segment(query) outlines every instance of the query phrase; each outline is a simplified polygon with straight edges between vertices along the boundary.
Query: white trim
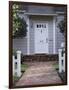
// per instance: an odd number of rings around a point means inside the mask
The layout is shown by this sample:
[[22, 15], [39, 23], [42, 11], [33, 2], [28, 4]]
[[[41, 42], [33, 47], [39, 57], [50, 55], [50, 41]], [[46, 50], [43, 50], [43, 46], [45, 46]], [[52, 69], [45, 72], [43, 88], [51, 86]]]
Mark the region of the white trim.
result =
[[55, 13], [51, 14], [53, 13], [46, 14], [48, 13], [40, 14], [42, 13], [26, 13], [26, 12], [23, 14], [30, 15], [39, 15], [50, 16], [57, 16], [59, 14], [53, 14]]
[[57, 11], [56, 14], [64, 14], [64, 12], [63, 12], [59, 11], [61, 12]]
[[48, 26], [49, 24], [47, 20], [47, 29], [48, 35], [47, 33], [48, 37], [47, 35], [48, 39], [48, 55], [49, 53], [49, 30]]
[[56, 13], [48, 13], [50, 14], [46, 13], [41, 13], [43, 14], [39, 13], [34, 13], [26, 12], [26, 10], [17, 10], [17, 12], [26, 14], [27, 15], [50, 15], [54, 16], [60, 14], [64, 14], [64, 12], [62, 11], [56, 11]]
[[35, 23], [39, 21], [37, 20], [33, 20], [33, 24], [34, 34], [34, 55], [36, 52], [36, 45], [35, 34]]
[[29, 17], [27, 15], [27, 53], [29, 56], [30, 52], [30, 45], [29, 47], [30, 43], [29, 40], [30, 42], [29, 38], [30, 40], [29, 30]]
[[56, 24], [55, 26], [56, 22], [56, 17], [53, 17], [53, 54], [57, 53], [56, 52], [56, 48], [55, 43], [56, 43], [55, 38], [55, 34], [56, 30], [55, 32], [56, 28]]

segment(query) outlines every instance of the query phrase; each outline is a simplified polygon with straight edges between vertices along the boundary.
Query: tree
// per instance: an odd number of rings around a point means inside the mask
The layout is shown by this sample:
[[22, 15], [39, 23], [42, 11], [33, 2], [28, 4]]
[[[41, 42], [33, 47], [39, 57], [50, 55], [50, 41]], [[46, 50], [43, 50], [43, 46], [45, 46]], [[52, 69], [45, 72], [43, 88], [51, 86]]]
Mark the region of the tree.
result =
[[65, 31], [65, 21], [63, 20], [59, 22], [57, 27], [59, 28], [61, 33], [64, 35]]
[[19, 37], [23, 37], [26, 36], [27, 29], [27, 25], [24, 19], [19, 17], [18, 13], [19, 7], [18, 5], [14, 4], [13, 7], [13, 37], [15, 38]]

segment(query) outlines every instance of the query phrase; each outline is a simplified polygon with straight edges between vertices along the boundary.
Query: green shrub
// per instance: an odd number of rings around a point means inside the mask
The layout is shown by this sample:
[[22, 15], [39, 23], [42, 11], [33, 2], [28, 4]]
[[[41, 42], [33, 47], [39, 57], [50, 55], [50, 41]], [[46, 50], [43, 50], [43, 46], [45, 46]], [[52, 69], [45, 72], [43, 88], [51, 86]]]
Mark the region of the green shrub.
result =
[[13, 55], [16, 56], [17, 54], [16, 55], [16, 51], [17, 50], [13, 49]]

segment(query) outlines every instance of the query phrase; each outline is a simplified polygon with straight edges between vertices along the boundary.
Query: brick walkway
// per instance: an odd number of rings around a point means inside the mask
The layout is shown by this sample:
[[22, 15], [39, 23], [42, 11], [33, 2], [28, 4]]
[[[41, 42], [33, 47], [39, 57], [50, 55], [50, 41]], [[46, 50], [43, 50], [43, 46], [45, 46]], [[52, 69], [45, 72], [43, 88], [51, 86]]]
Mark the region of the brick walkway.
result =
[[30, 66], [23, 75], [20, 79], [16, 84], [16, 86], [20, 86], [33, 85], [42, 85], [45, 84], [43, 85], [48, 84], [57, 84], [57, 83], [61, 84], [62, 82], [55, 69], [53, 66], [53, 64], [56, 62], [50, 61], [48, 62], [40, 62], [28, 63], [29, 66], [30, 64]]

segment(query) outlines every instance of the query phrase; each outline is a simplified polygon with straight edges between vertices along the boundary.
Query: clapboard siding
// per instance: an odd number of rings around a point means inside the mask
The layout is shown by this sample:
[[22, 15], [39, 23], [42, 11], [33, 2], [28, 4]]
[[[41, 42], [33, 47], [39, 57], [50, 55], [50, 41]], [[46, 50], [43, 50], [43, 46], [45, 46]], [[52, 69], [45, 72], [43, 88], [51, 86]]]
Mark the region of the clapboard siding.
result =
[[51, 13], [51, 14], [55, 12], [54, 9], [54, 7], [50, 6], [44, 6], [40, 7], [42, 6], [29, 5], [28, 8], [27, 12], [32, 13], [48, 13], [46, 14], [50, 13]]
[[21, 50], [21, 51], [25, 56], [27, 53], [27, 38], [25, 36], [24, 38], [18, 39], [13, 39], [13, 49], [16, 50]]

